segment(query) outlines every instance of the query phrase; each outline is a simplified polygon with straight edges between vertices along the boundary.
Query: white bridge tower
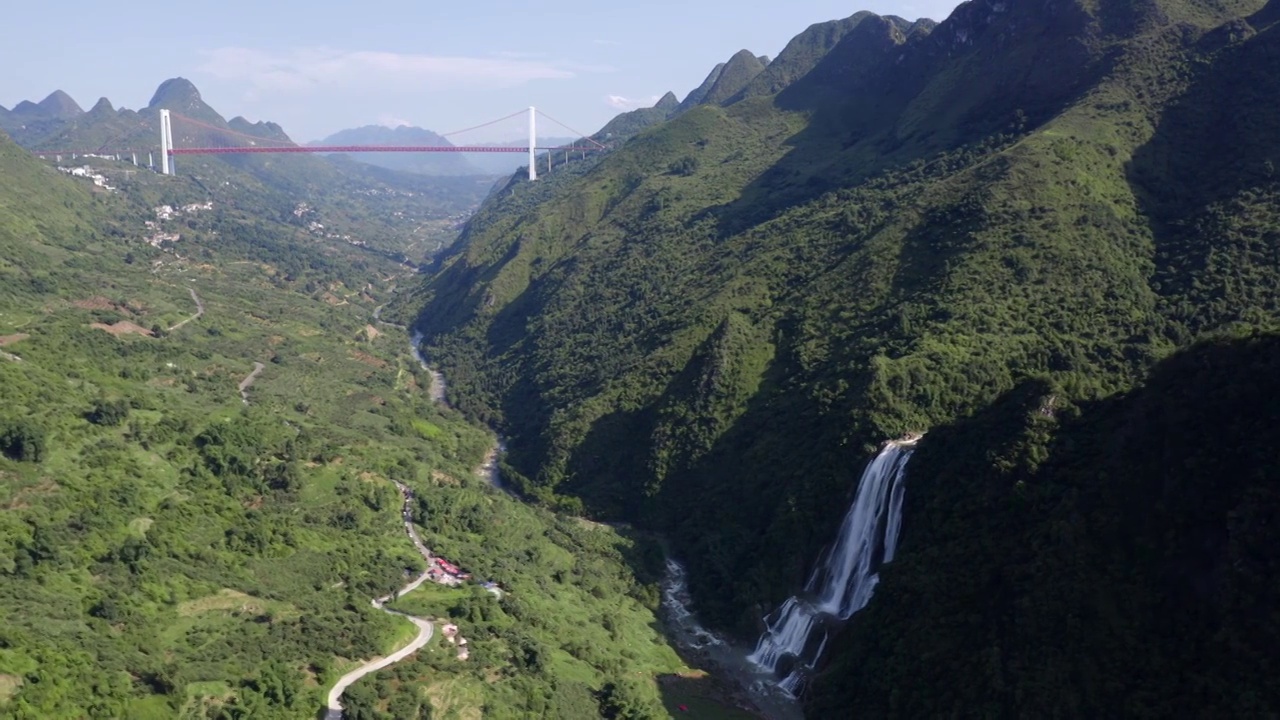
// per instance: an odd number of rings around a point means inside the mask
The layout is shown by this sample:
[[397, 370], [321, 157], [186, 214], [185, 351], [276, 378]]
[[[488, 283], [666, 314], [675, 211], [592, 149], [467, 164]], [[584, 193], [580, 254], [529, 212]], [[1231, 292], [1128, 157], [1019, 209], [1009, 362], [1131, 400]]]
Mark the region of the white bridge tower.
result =
[[536, 120], [535, 115], [536, 111], [534, 106], [529, 106], [529, 129], [528, 152], [528, 178], [531, 182], [537, 179], [536, 162]]
[[166, 109], [160, 109], [160, 120], [162, 173], [166, 175], [172, 175], [174, 170], [171, 156], [171, 152], [173, 148], [173, 143], [170, 114], [170, 111]]

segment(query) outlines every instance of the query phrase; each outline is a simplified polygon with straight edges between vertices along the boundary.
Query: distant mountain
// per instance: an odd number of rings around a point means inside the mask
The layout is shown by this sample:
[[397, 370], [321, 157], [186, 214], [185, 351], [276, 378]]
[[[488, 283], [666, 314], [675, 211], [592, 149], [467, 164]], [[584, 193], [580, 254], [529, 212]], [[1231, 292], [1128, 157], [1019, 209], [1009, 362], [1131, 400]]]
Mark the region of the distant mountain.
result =
[[[477, 175], [485, 173], [471, 163], [465, 155], [451, 153], [351, 153], [344, 155], [353, 160], [391, 169], [429, 175]], [[453, 145], [447, 139], [429, 130], [417, 127], [403, 126], [392, 128], [376, 125], [368, 125], [362, 127], [342, 130], [323, 139], [309, 143], [314, 145], [414, 146], [447, 147]]]
[[12, 136], [14, 140], [20, 142], [23, 135], [38, 135], [62, 122], [73, 119], [84, 114], [83, 110], [71, 97], [61, 90], [56, 90], [39, 103], [23, 100], [10, 111], [0, 112], [0, 128]]
[[[505, 175], [527, 165], [527, 158], [524, 154], [506, 153], [484, 154], [427, 153], [407, 154], [379, 153], [349, 153], [343, 155], [357, 161], [381, 167], [422, 174], [447, 176], [490, 175]], [[449, 140], [430, 130], [412, 126], [389, 127], [370, 125], [340, 131], [309, 145], [390, 145], [449, 146], [454, 145]], [[541, 147], [556, 147], [570, 144], [579, 138], [568, 137], [538, 137], [537, 144]], [[464, 143], [485, 146], [524, 147], [527, 141], [521, 139], [500, 143]]]
[[39, 109], [49, 117], [57, 119], [69, 119], [84, 113], [84, 111], [71, 97], [61, 90], [56, 90], [38, 104]]
[[[302, 216], [294, 213], [300, 203], [315, 207], [328, 200], [345, 210], [330, 217], [307, 216], [306, 223], [315, 222], [331, 238], [357, 228], [369, 234], [365, 246], [418, 261], [452, 240], [452, 226], [483, 198], [493, 183], [472, 168], [470, 177], [428, 177], [352, 161], [348, 158], [298, 154], [232, 154], [228, 155], [185, 155], [175, 158], [176, 171], [218, 196], [219, 201], [292, 224], [303, 223]], [[146, 163], [149, 158], [159, 165], [159, 110], [172, 110], [174, 140], [177, 147], [295, 145], [283, 128], [274, 122], [251, 122], [241, 116], [227, 120], [203, 100], [198, 89], [185, 78], [172, 78], [159, 85], [148, 106], [140, 110], [116, 109], [106, 97], [97, 101], [89, 112], [78, 111], [79, 105], [60, 92], [39, 103], [25, 102], [1, 117], [17, 144], [33, 151], [125, 152], [123, 159]], [[348, 201], [353, 194], [363, 199], [353, 205]]]

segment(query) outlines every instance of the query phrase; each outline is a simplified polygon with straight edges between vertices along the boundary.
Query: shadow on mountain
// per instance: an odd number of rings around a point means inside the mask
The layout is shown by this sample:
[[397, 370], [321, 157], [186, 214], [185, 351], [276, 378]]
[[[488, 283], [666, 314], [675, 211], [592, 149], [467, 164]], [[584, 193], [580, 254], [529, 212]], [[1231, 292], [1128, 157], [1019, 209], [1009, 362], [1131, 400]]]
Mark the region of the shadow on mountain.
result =
[[[1201, 57], [1215, 56], [1212, 63], [1198, 63], [1204, 69], [1160, 117], [1151, 140], [1136, 151], [1128, 168], [1128, 181], [1150, 225], [1155, 242], [1158, 288], [1171, 304], [1178, 334], [1194, 333], [1206, 327], [1255, 319], [1240, 314], [1239, 307], [1280, 307], [1276, 284], [1277, 253], [1274, 236], [1280, 229], [1280, 169], [1280, 117], [1274, 110], [1274, 100], [1280, 93], [1280, 3], [1273, 1], [1251, 18], [1229, 23], [1197, 39], [1191, 51]], [[1204, 275], [1235, 276], [1237, 283], [1205, 282]]]
[[1280, 661], [1280, 627], [1267, 599], [1279, 592], [1280, 563], [1272, 550], [1280, 511], [1280, 463], [1273, 449], [1280, 443], [1280, 336], [1257, 335], [1197, 345], [1158, 364], [1146, 386], [1127, 395], [1071, 407], [1045, 382], [1029, 381], [974, 416], [930, 431], [910, 465], [902, 539], [896, 560], [884, 568], [873, 601], [835, 642], [828, 674], [840, 682], [817, 683], [807, 708], [812, 717], [829, 717], [840, 708], [857, 707], [868, 716], [934, 717], [960, 707], [983, 707], [985, 714], [1003, 717], [1177, 715], [1189, 707], [1219, 717], [1268, 716], [1280, 708], [1280, 696], [1264, 669]]
[[977, 0], [960, 6], [948, 20], [936, 27], [930, 22], [909, 23], [899, 18], [869, 15], [839, 41], [808, 74], [780, 92], [772, 101], [779, 110], [808, 115], [806, 127], [785, 141], [789, 152], [748, 186], [736, 201], [708, 211], [719, 220], [722, 235], [729, 236], [776, 216], [785, 209], [904, 168], [909, 168], [967, 147], [992, 144], [994, 138], [1030, 131], [1068, 107], [1106, 71], [1107, 59], [1085, 42], [1085, 36], [1096, 29], [1097, 20], [1073, 2], [1051, 11], [1036, 5]]
[[694, 671], [689, 673], [660, 675], [657, 679], [663, 705], [672, 718], [695, 720], [703, 718], [715, 718], [719, 720], [757, 720], [763, 716], [741, 708], [738, 699], [738, 691], [704, 672]]

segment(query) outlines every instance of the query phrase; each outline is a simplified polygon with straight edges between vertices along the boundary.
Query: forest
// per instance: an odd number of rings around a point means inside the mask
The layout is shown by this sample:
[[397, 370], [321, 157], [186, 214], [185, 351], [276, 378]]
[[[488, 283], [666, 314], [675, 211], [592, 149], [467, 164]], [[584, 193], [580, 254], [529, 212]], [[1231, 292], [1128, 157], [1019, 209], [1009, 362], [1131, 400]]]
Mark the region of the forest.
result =
[[[432, 645], [410, 661], [358, 682], [344, 698], [350, 717], [471, 717], [664, 716], [658, 677], [690, 671], [661, 633], [655, 617], [661, 554], [654, 540], [534, 509], [485, 483], [474, 471], [495, 442], [489, 432], [428, 397], [429, 376], [410, 354], [407, 330], [372, 317], [415, 273], [397, 259], [340, 238], [316, 237], [293, 212], [301, 198], [287, 191], [210, 193], [199, 174], [242, 179], [232, 165], [168, 177], [140, 173], [111, 194], [57, 172], [0, 136], [0, 388], [0, 716], [18, 718], [314, 718], [329, 687], [344, 671], [405, 644], [414, 627], [373, 608], [369, 600], [398, 588], [425, 565], [405, 535], [396, 480], [418, 490], [413, 518], [435, 550], [507, 589], [501, 601], [475, 586], [405, 595], [396, 606], [457, 623], [475, 649], [466, 663]], [[264, 366], [254, 383], [237, 392], [257, 362]], [[368, 198], [360, 213], [379, 212], [381, 196]], [[177, 233], [178, 240], [147, 242], [154, 232]]]
[[[977, 421], [1036, 383], [1066, 409], [1122, 401], [1195, 357], [1226, 358], [1200, 346], [1255, 336], [1261, 345], [1280, 325], [1280, 222], [1275, 213], [1280, 130], [1269, 101], [1277, 89], [1275, 2], [1205, 4], [1163, 0], [1142, 5], [966, 3], [942, 23], [912, 23], [866, 13], [809, 28], [763, 68], [741, 52], [708, 78], [708, 96], [651, 121], [614, 152], [552, 191], [520, 185], [490, 198], [420, 288], [400, 299], [450, 378], [459, 409], [510, 436], [509, 474], [526, 498], [547, 506], [660, 531], [689, 565], [698, 610], [713, 624], [750, 645], [768, 611], [803, 585], [815, 558], [834, 535], [864, 464], [883, 441], [929, 430], [910, 472], [901, 563], [918, 569], [908, 582], [885, 581], [866, 616], [898, 619], [878, 631], [857, 619], [813, 685], [806, 706], [818, 718], [855, 703], [875, 717], [935, 715], [1108, 715], [1123, 677], [1120, 647], [1082, 638], [1073, 664], [1011, 664], [1046, 653], [1056, 639], [1047, 627], [1009, 635], [1026, 611], [1018, 593], [1062, 590], [1068, 568], [1046, 566], [1007, 582], [1004, 604], [992, 605], [974, 590], [954, 611], [992, 614], [962, 641], [944, 641], [949, 616], [918, 603], [947, 591], [933, 579], [998, 567], [1021, 555], [999, 532], [1001, 516], [941, 504], [935, 430]], [[1000, 450], [970, 434], [964, 487], [1029, 464], [1058, 462], [1053, 481], [1079, 487], [1080, 496], [1023, 519], [1026, 536], [1067, 532], [1083, 515], [1122, 513], [1106, 495], [1079, 509], [1090, 483], [1079, 456], [1050, 442]], [[1240, 704], [1204, 700], [1218, 681], [1205, 677], [1204, 695], [1169, 694], [1199, 707], [1246, 714], [1278, 706], [1262, 689]], [[1133, 648], [1160, 644], [1166, 627], [1140, 621], [1136, 612], [1106, 618]], [[1110, 559], [1109, 580], [1129, 572], [1147, 597], [1161, 597], [1157, 571], [1140, 576], [1136, 557]], [[1170, 652], [1152, 672], [1187, 680], [1202, 666], [1191, 654]], [[1190, 519], [1188, 501], [1153, 519], [1152, 537]], [[1064, 434], [1100, 432], [1107, 420], [1085, 412]], [[1184, 629], [1199, 638], [1219, 626], [1207, 610]], [[912, 633], [897, 641], [899, 604], [916, 612]], [[1032, 617], [1081, 623], [1060, 603]], [[1270, 513], [1265, 497], [1252, 494], [1236, 513]], [[879, 643], [876, 655], [894, 667], [861, 662], [862, 641]], [[954, 528], [968, 554], [945, 548], [940, 527]], [[1256, 457], [1245, 468], [1262, 484], [1274, 468]], [[1080, 530], [1079, 542], [1106, 558], [1105, 540]], [[1211, 485], [1218, 473], [1200, 464], [1186, 481]], [[1156, 611], [1171, 623], [1185, 605], [1172, 599]], [[1086, 667], [1115, 680], [1110, 690], [1082, 677]], [[1233, 610], [1221, 620], [1237, 629], [1249, 618]], [[1094, 461], [1124, 464], [1111, 445]], [[1136, 528], [1120, 525], [1119, 537], [1137, 543]], [[991, 499], [973, 484], [973, 507]], [[1258, 664], [1248, 682], [1267, 687]]]

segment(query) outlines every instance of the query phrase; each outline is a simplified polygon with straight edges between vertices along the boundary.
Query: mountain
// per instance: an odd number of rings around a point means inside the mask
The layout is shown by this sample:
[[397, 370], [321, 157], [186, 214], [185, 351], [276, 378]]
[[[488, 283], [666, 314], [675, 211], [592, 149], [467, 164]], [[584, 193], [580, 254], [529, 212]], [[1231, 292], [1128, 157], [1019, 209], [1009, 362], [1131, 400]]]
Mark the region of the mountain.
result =
[[[1280, 120], [1271, 110], [1280, 76], [1280, 5], [1251, 0], [1211, 6], [1174, 0], [1140, 4], [971, 0], [940, 24], [863, 14], [802, 33], [768, 68], [744, 51], [719, 68], [681, 106], [580, 173], [511, 184], [478, 210], [459, 243], [407, 303], [460, 408], [509, 435], [506, 477], [526, 496], [553, 506], [660, 530], [689, 567], [691, 587], [704, 619], [751, 642], [768, 611], [803, 586], [816, 556], [833, 538], [867, 457], [884, 440], [929, 429], [909, 470], [901, 549], [866, 611], [880, 626], [854, 618], [806, 695], [815, 718], [860, 708], [873, 717], [1137, 714], [1142, 698], [1228, 717], [1280, 711], [1263, 669], [1277, 658], [1249, 627], [1278, 628], [1258, 610], [1269, 557], [1243, 563], [1277, 507], [1268, 485], [1276, 470], [1245, 418], [1209, 435], [1251, 460], [1230, 464], [1242, 477], [1220, 483], [1208, 449], [1191, 447], [1202, 422], [1188, 411], [1158, 422], [1168, 408], [1141, 390], [1149, 382], [1167, 391], [1208, 361], [1233, 358], [1202, 390], [1187, 390], [1187, 408], [1216, 406], [1212, 390], [1238, 369], [1242, 388], [1260, 376], [1280, 318], [1280, 265], [1275, 264]], [[1256, 334], [1254, 349], [1212, 350], [1216, 338]], [[1236, 391], [1221, 409], [1275, 414]], [[1188, 486], [1223, 487], [1230, 497], [1205, 506]], [[1152, 487], [1170, 495], [1147, 516], [1142, 499]], [[1161, 458], [1181, 466], [1167, 486], [1157, 482]], [[1235, 642], [1243, 643], [1237, 661], [1210, 668]], [[1045, 426], [1057, 403], [1080, 414]], [[1174, 548], [1194, 548], [1195, 558], [1179, 569]], [[1245, 673], [1240, 694], [1230, 690], [1229, 673]], [[1164, 454], [1130, 460], [1146, 444]]]
[[[406, 532], [481, 578], [501, 583], [501, 599], [474, 582], [456, 588], [429, 583], [395, 593], [394, 609], [423, 618], [451, 616], [470, 655], [423, 654], [396, 666], [396, 698], [384, 702], [371, 676], [341, 696], [348, 717], [599, 717], [627, 711], [658, 717], [666, 693], [656, 680], [694, 675], [663, 637], [655, 610], [663, 554], [655, 541], [524, 505], [476, 473], [494, 439], [429, 394], [430, 376], [411, 353], [405, 328], [379, 322], [378, 310], [417, 274], [398, 259], [312, 228], [346, 215], [356, 238], [378, 237], [388, 229], [363, 218], [416, 213], [441, 200], [398, 184], [355, 184], [354, 179], [396, 174], [344, 160], [309, 159], [353, 183], [331, 194], [299, 197], [229, 166], [188, 161], [171, 177], [101, 157], [79, 158], [74, 168], [42, 162], [0, 134], [0, 568], [0, 716], [44, 719], [218, 717], [301, 719], [322, 716], [328, 690], [352, 667], [399, 650], [418, 629], [369, 601], [426, 574], [427, 561]], [[465, 696], [426, 701], [427, 691], [441, 682], [470, 687]], [[713, 692], [697, 704], [718, 708]], [[110, 182], [82, 177], [85, 168]]]
[[15, 139], [26, 137], [37, 137], [62, 123], [77, 118], [85, 113], [71, 97], [61, 90], [56, 90], [39, 103], [23, 100], [10, 111], [0, 112], [0, 130], [15, 136]]
[[[175, 157], [176, 172], [197, 178], [214, 195], [231, 196], [240, 207], [270, 214], [336, 237], [348, 237], [366, 247], [414, 262], [441, 249], [456, 236], [455, 227], [488, 192], [493, 181], [484, 177], [430, 177], [391, 170], [339, 158], [294, 154], [286, 155], [200, 155]], [[159, 109], [171, 110], [174, 141], [178, 147], [273, 144], [287, 146], [294, 144], [282, 127], [269, 121], [251, 122], [240, 116], [228, 120], [205, 102], [196, 86], [182, 77], [161, 82], [147, 107], [140, 110], [116, 109], [104, 97], [88, 112], [60, 119], [51, 117], [25, 124], [14, 131], [14, 139], [32, 151], [68, 151], [103, 154], [123, 150], [122, 159], [145, 164], [149, 157], [159, 165]], [[307, 218], [294, 213], [300, 203], [320, 209]], [[42, 112], [39, 107], [27, 102], [23, 113]]]
[[652, 107], [638, 109], [619, 114], [592, 136], [597, 140], [603, 142], [614, 142], [628, 138], [644, 129], [666, 121], [680, 112], [681, 105], [676, 99], [674, 93], [668, 92]]
[[[393, 154], [388, 153], [352, 153], [345, 156], [357, 161], [401, 171], [432, 175], [474, 175], [485, 174], [469, 161], [468, 157], [460, 154], [438, 153]], [[359, 145], [452, 146], [448, 140], [429, 130], [407, 126], [392, 128], [370, 125], [358, 128], [342, 130], [310, 145]]]
[[766, 56], [758, 57], [743, 49], [735, 54], [728, 62], [717, 64], [699, 87], [690, 92], [682, 102], [671, 92], [666, 93], [653, 107], [641, 108], [618, 115], [591, 137], [601, 143], [614, 144], [631, 137], [645, 129], [659, 124], [704, 103], [718, 104], [725, 101], [730, 95], [740, 95], [746, 84], [759, 75], [770, 63]]
[[715, 81], [707, 91], [699, 104], [718, 104], [725, 103], [746, 87], [746, 85], [764, 70], [765, 66], [758, 57], [746, 50], [740, 50], [722, 67]]
[[84, 113], [84, 111], [71, 97], [61, 90], [56, 90], [39, 103], [37, 107], [45, 116], [56, 119], [69, 119]]
[[[342, 155], [356, 161], [406, 172], [439, 176], [490, 176], [507, 175], [528, 164], [527, 156], [519, 153], [478, 153], [466, 154], [432, 153], [399, 154], [381, 153], [347, 153]], [[391, 145], [448, 146], [454, 144], [445, 138], [429, 130], [408, 126], [392, 128], [372, 125], [340, 131], [321, 140], [313, 141], [310, 145]], [[572, 144], [580, 138], [539, 136], [537, 143], [539, 147], [559, 147]], [[515, 140], [502, 143], [470, 143], [483, 146], [525, 147], [527, 140]]]
[[[811, 71], [849, 32], [864, 20], [877, 17], [870, 12], [859, 12], [849, 18], [814, 24], [791, 40], [774, 61], [765, 63], [765, 68], [753, 77], [749, 83], [730, 100], [737, 101], [746, 97], [776, 94]], [[885, 19], [907, 32], [913, 26], [900, 18], [889, 17]], [[930, 24], [931, 20], [920, 20], [921, 23]]]
[[702, 103], [724, 69], [726, 63], [719, 63], [712, 70], [698, 87], [691, 91], [680, 104], [680, 110], [686, 110]]

